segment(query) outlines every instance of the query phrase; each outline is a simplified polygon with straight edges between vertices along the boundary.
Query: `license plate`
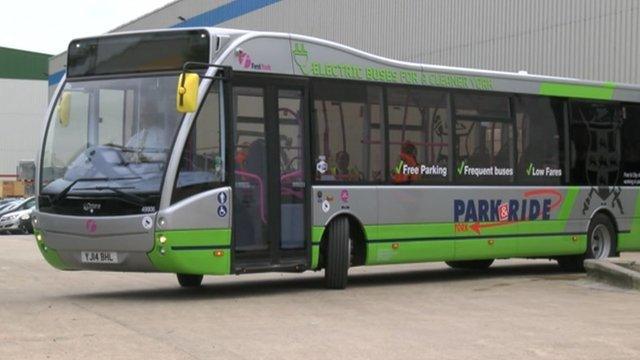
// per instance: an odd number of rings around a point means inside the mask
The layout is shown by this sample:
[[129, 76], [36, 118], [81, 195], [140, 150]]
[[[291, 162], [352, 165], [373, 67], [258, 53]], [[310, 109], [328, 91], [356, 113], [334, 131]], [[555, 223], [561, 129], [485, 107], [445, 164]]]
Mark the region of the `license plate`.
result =
[[92, 251], [81, 251], [81, 262], [84, 263], [110, 264], [114, 264], [118, 262], [117, 256], [116, 252]]

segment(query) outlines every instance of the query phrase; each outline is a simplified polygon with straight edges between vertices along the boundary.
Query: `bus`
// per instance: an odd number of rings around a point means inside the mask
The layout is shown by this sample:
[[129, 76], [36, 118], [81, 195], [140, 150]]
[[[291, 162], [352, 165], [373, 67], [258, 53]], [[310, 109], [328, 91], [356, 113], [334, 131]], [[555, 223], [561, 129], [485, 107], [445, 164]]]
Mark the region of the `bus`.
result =
[[496, 258], [540, 258], [556, 260], [564, 270], [581, 271], [584, 259], [601, 259], [640, 249], [640, 86], [534, 75], [417, 64], [388, 59], [325, 40], [296, 34], [213, 28], [192, 28], [111, 34], [74, 40], [69, 44], [66, 73], [50, 103], [37, 163], [37, 209], [33, 214], [36, 242], [47, 263], [62, 270], [134, 271], [175, 273], [182, 287], [200, 287], [204, 275], [313, 271], [324, 270], [324, 286], [338, 290], [347, 286], [349, 269], [354, 266], [444, 261], [453, 268], [479, 270], [488, 268]]

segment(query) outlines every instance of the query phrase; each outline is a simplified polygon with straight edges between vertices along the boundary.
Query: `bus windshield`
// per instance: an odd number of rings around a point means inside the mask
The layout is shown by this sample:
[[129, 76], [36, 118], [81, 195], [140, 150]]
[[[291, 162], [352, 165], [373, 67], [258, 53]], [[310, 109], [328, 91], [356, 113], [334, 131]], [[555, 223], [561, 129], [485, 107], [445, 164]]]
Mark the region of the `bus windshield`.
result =
[[49, 121], [42, 157], [40, 192], [51, 200], [52, 206], [68, 197], [102, 197], [115, 198], [138, 209], [130, 212], [138, 213], [157, 209], [162, 181], [172, 144], [182, 116], [175, 109], [175, 87], [177, 75], [168, 75], [66, 82]]

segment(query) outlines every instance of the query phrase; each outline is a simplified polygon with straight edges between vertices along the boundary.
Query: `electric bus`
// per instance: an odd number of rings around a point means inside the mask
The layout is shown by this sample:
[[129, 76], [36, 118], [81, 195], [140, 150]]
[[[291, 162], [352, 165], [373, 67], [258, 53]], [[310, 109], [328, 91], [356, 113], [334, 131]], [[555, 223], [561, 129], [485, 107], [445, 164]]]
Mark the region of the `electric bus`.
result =
[[69, 44], [66, 72], [50, 104], [39, 151], [37, 169], [37, 208], [33, 216], [37, 246], [48, 263], [62, 270], [132, 271], [176, 273], [181, 287], [200, 286], [204, 275], [323, 270], [326, 288], [345, 288], [350, 266], [444, 261], [453, 268], [487, 269], [496, 258], [553, 258], [564, 270], [581, 270], [583, 259], [600, 259], [640, 249], [640, 86], [503, 72], [488, 71], [411, 63], [384, 58], [329, 41], [295, 34], [211, 28], [191, 28], [123, 33], [74, 40]]

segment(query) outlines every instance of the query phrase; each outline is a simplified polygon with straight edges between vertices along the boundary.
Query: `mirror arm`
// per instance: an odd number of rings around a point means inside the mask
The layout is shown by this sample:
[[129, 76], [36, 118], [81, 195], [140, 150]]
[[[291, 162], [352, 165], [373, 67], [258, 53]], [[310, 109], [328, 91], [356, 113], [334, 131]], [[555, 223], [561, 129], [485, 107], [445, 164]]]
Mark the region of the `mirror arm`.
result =
[[198, 62], [194, 62], [188, 61], [183, 64], [182, 71], [188, 73], [196, 72], [196, 69], [205, 69], [209, 67], [213, 67], [217, 68], [221, 70], [218, 75], [212, 76], [201, 76], [201, 78], [216, 79], [220, 79], [224, 81], [230, 80], [232, 75], [233, 69], [231, 66], [218, 65], [210, 63]]

